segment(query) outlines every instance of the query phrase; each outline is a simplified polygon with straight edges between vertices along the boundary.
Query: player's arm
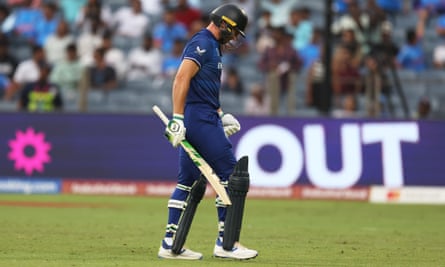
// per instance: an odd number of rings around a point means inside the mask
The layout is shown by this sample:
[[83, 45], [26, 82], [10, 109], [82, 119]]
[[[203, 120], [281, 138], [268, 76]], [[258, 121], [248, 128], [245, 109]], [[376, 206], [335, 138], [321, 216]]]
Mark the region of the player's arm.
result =
[[193, 61], [189, 59], [184, 59], [181, 64], [174, 79], [173, 84], [172, 96], [173, 108], [173, 114], [179, 114], [184, 115], [184, 109], [186, 98], [189, 88], [191, 79], [194, 77], [199, 70], [199, 66]]
[[196, 74], [199, 70], [199, 66], [193, 61], [189, 59], [184, 59], [181, 63], [173, 82], [172, 96], [173, 110], [173, 116], [167, 125], [165, 131], [165, 135], [171, 144], [175, 147], [179, 145], [181, 141], [185, 139], [186, 129], [183, 122], [184, 115], [184, 109], [185, 103], [191, 80]]

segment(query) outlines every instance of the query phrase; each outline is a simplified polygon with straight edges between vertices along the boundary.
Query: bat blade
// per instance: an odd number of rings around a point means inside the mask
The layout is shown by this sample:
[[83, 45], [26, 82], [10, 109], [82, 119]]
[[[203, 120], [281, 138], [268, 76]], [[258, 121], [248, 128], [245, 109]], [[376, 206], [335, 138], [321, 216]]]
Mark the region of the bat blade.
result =
[[[225, 205], [231, 205], [231, 201], [224, 187], [220, 182], [220, 178], [216, 175], [211, 167], [192, 145], [186, 140], [181, 141], [181, 146], [186, 152], [210, 184], [221, 200]], [[166, 126], [170, 120], [168, 118], [162, 111], [158, 106], [154, 105], [152, 109], [162, 121]]]

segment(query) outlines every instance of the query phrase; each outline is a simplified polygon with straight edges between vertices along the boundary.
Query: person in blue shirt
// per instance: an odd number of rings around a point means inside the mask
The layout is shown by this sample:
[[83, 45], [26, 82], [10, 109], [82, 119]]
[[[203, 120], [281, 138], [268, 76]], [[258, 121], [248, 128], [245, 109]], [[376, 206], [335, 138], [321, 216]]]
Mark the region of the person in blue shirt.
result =
[[11, 15], [11, 19], [13, 25], [11, 30], [14, 35], [22, 38], [28, 41], [34, 41], [35, 39], [37, 22], [42, 19], [43, 15], [40, 9], [32, 7], [32, 0], [23, 1], [22, 5], [13, 11]]
[[187, 39], [188, 32], [186, 27], [183, 24], [176, 21], [175, 14], [173, 9], [166, 9], [163, 15], [163, 20], [154, 26], [153, 33], [154, 44], [158, 48], [160, 48], [163, 53], [168, 54], [172, 52], [173, 47], [175, 39]]
[[185, 44], [185, 40], [181, 39], [176, 39], [173, 46], [172, 53], [165, 56], [162, 63], [162, 72], [164, 76], [169, 77], [174, 77], [182, 61], [182, 52], [184, 48]]
[[424, 51], [418, 39], [417, 34], [414, 29], [409, 29], [406, 34], [406, 42], [401, 48], [396, 58], [396, 62], [399, 67], [417, 72], [424, 71], [426, 68]]
[[[223, 112], [220, 104], [219, 95], [221, 84], [222, 60], [222, 46], [235, 48], [245, 36], [244, 31], [248, 21], [246, 13], [235, 4], [226, 4], [216, 8], [211, 12], [209, 25], [197, 33], [188, 41], [182, 55], [182, 61], [174, 79], [172, 92], [173, 116], [166, 127], [165, 134], [170, 143], [176, 148], [185, 138], [200, 153], [221, 180], [221, 184], [228, 186], [228, 191], [233, 205], [238, 198], [231, 194], [230, 188], [236, 187], [233, 174], [243, 165], [243, 171], [247, 172], [247, 163], [242, 159], [237, 163], [230, 141], [227, 137], [239, 131], [241, 125], [234, 116]], [[191, 250], [182, 248], [190, 225], [180, 218], [195, 214], [190, 208], [197, 205], [194, 197], [201, 199], [204, 193], [197, 197], [195, 193], [196, 185], [201, 183], [200, 171], [181, 147], [179, 154], [180, 166], [177, 185], [168, 203], [169, 210], [166, 231], [159, 250], [158, 257], [168, 259], [179, 259], [198, 260], [202, 258], [202, 254]], [[219, 229], [213, 255], [220, 258], [248, 259], [256, 257], [258, 252], [240, 245], [238, 239], [229, 245], [225, 234], [233, 233], [234, 230], [240, 230], [241, 221], [217, 196], [216, 203]], [[183, 233], [186, 226], [186, 233], [179, 238], [177, 233]], [[175, 245], [182, 240], [181, 244]], [[234, 227], [236, 223], [240, 224]]]
[[334, 3], [334, 9], [337, 14], [341, 15], [347, 13], [348, 9], [348, 5], [350, 1], [346, 0], [335, 0]]
[[58, 11], [56, 4], [50, 2], [44, 4], [43, 9], [43, 16], [36, 22], [35, 29], [36, 32], [35, 41], [38, 45], [43, 46], [45, 45], [47, 37], [55, 33], [60, 20], [60, 19], [57, 13]]
[[297, 50], [299, 50], [311, 43], [313, 31], [313, 26], [310, 20], [310, 14], [311, 12], [309, 8], [305, 7], [296, 7], [291, 11], [290, 18], [290, 22], [287, 27], [287, 31], [293, 35], [292, 46]]
[[377, 5], [381, 8], [386, 12], [393, 14], [400, 12], [402, 9], [402, 1], [400, 0], [376, 0]]
[[298, 50], [299, 55], [302, 60], [303, 66], [303, 70], [308, 70], [313, 63], [314, 62], [320, 57], [320, 54], [322, 42], [322, 30], [318, 28], [317, 28], [313, 30], [312, 38], [311, 42], [307, 45]]

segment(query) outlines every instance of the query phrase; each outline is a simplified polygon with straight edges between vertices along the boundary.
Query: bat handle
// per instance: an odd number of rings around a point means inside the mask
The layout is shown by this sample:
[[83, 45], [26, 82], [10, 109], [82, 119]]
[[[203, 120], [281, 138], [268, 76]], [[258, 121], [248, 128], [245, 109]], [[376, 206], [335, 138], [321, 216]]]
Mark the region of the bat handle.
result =
[[167, 117], [157, 105], [154, 105], [152, 108], [152, 109], [155, 113], [162, 121], [165, 125], [167, 125], [169, 121], [168, 117]]

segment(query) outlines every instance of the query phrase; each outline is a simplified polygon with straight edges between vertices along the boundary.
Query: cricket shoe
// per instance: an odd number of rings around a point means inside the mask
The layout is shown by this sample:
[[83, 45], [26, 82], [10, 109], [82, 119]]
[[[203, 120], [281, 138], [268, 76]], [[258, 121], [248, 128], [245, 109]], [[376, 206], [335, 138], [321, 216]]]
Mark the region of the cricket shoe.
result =
[[169, 259], [192, 260], [200, 260], [204, 257], [201, 253], [192, 251], [193, 250], [187, 249], [182, 249], [179, 254], [176, 254], [172, 252], [171, 247], [173, 246], [170, 246], [163, 240], [160, 247], [158, 254], [158, 258]]
[[249, 249], [243, 246], [238, 242], [237, 241], [231, 251], [225, 250], [224, 249], [222, 244], [222, 240], [221, 238], [217, 238], [215, 246], [213, 255], [216, 257], [223, 258], [229, 258], [234, 259], [245, 260], [255, 258], [258, 254], [259, 253], [255, 250]]

